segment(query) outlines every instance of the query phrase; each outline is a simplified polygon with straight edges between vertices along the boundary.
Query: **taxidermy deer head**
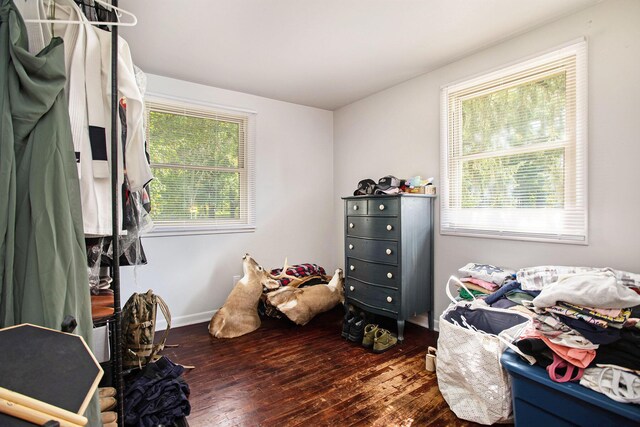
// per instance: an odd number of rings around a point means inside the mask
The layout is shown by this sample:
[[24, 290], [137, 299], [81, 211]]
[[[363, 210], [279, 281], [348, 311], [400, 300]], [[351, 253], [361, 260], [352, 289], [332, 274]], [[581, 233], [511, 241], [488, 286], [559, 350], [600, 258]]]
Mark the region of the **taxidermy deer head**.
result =
[[257, 329], [261, 323], [257, 311], [258, 303], [264, 287], [268, 289], [275, 289], [279, 287], [277, 280], [271, 275], [248, 254], [243, 257], [243, 276], [235, 285], [223, 306], [214, 314], [209, 325], [209, 333], [217, 338], [233, 338], [249, 333]]

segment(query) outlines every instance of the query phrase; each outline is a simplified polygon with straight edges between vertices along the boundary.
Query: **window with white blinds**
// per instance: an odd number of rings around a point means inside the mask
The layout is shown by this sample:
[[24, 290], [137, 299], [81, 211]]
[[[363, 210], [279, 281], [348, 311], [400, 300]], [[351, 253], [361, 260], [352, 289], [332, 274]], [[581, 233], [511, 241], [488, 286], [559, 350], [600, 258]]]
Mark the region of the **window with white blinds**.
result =
[[209, 230], [216, 231], [237, 231], [255, 229], [255, 183], [254, 158], [255, 114], [225, 110], [220, 108], [160, 99], [146, 99], [146, 128], [150, 159], [154, 179], [151, 183], [150, 196], [152, 209], [151, 214], [158, 231], [196, 232]]
[[476, 78], [444, 87], [441, 93], [441, 180], [441, 234], [480, 236], [587, 244], [587, 121], [586, 41], [580, 41], [551, 52]]

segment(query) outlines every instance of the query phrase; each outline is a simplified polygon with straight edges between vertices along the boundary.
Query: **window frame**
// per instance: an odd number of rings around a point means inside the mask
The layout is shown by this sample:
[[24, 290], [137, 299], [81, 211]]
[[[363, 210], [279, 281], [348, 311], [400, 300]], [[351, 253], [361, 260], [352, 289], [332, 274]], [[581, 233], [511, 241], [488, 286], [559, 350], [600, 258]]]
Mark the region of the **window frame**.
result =
[[255, 162], [256, 118], [257, 114], [255, 111], [176, 97], [151, 93], [146, 93], [145, 98], [145, 136], [150, 154], [152, 142], [149, 137], [149, 115], [150, 111], [204, 118], [214, 117], [201, 117], [197, 114], [191, 114], [187, 112], [202, 112], [213, 116], [218, 115], [231, 118], [232, 122], [238, 123], [245, 135], [244, 140], [238, 143], [244, 150], [243, 167], [233, 168], [220, 166], [188, 165], [153, 163], [150, 155], [149, 159], [151, 168], [157, 167], [181, 170], [238, 171], [240, 181], [240, 203], [245, 205], [240, 209], [243, 213], [242, 222], [228, 220], [226, 225], [224, 218], [216, 224], [203, 222], [175, 221], [160, 222], [154, 219], [154, 226], [148, 237], [180, 236], [187, 235], [242, 233], [254, 232], [256, 228], [256, 184], [255, 175], [256, 169]]
[[[440, 234], [447, 235], [588, 245], [587, 116], [587, 44], [583, 37], [563, 45], [478, 75], [445, 85], [441, 87], [441, 173]], [[462, 109], [460, 104], [466, 100], [553, 76], [557, 71], [544, 69], [549, 64], [575, 56], [573, 64], [575, 79], [568, 79], [567, 93], [575, 89], [574, 116], [567, 116], [565, 137], [562, 141], [468, 154], [462, 154], [462, 137], [453, 134], [462, 135]], [[547, 151], [564, 147], [565, 177], [563, 208], [462, 208], [463, 165], [465, 161]], [[494, 219], [491, 229], [486, 226], [489, 217], [501, 216], [513, 220], [517, 213], [526, 218], [535, 215], [536, 223], [525, 232], [501, 229]], [[580, 234], [561, 234], [545, 232], [541, 225], [548, 221], [565, 221], [581, 215], [583, 227]], [[455, 124], [450, 124], [450, 111], [457, 113]], [[502, 79], [508, 83], [491, 87]], [[457, 95], [466, 91], [470, 92], [465, 96]], [[457, 169], [452, 172], [452, 165]], [[451, 222], [447, 218], [455, 218]]]

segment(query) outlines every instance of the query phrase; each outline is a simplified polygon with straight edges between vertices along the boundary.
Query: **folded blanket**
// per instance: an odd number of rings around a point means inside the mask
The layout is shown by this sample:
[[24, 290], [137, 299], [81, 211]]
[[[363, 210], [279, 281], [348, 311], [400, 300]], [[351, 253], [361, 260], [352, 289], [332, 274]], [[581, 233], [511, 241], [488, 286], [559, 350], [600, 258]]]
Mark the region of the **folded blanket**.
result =
[[460, 276], [470, 276], [474, 278], [493, 283], [500, 286], [509, 278], [516, 273], [515, 270], [510, 269], [487, 264], [470, 263], [459, 269]]
[[614, 274], [619, 284], [636, 289], [640, 288], [640, 274], [632, 273], [624, 271], [612, 269], [607, 267], [603, 268], [563, 266], [537, 266], [518, 270], [517, 275], [517, 281], [522, 284], [522, 289], [527, 290], [541, 290], [545, 287], [556, 282], [561, 275], [581, 273], [609, 272]]
[[[286, 273], [288, 275], [297, 277], [318, 276], [327, 276], [324, 268], [316, 264], [305, 263], [303, 264], [299, 264], [288, 267]], [[278, 281], [281, 286], [285, 286], [292, 281], [288, 278], [283, 278]], [[282, 271], [282, 267], [278, 269], [271, 270], [271, 275], [278, 275]]]

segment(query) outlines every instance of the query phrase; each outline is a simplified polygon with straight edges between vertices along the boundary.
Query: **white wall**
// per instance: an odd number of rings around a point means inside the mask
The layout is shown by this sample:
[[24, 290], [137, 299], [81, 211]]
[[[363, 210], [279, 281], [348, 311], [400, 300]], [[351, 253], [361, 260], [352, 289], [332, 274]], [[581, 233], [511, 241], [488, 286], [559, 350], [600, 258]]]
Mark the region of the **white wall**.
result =
[[[403, 177], [415, 175], [434, 176], [439, 185], [440, 124], [439, 99], [441, 86], [552, 48], [581, 36], [588, 37], [589, 145], [589, 246], [584, 246], [448, 236], [435, 234], [435, 306], [437, 315], [446, 307], [447, 301], [443, 288], [448, 277], [467, 262], [484, 262], [517, 268], [545, 264], [606, 266], [640, 273], [640, 134], [640, 0], [611, 0], [564, 18], [342, 108], [334, 112], [334, 200], [351, 193], [359, 180], [366, 178], [376, 179], [387, 174]], [[334, 210], [335, 226], [333, 231], [342, 255], [342, 206], [337, 202]], [[436, 227], [439, 231], [439, 213], [436, 213]]]
[[333, 239], [334, 218], [332, 133], [333, 129], [332, 112], [148, 74], [148, 92], [257, 111], [256, 135], [257, 225], [254, 233], [221, 234], [169, 237], [144, 237], [143, 242], [149, 265], [134, 267], [121, 267], [122, 304], [132, 292], [143, 292], [150, 288], [168, 302], [173, 318], [173, 326], [210, 320], [211, 312], [223, 304], [232, 287], [232, 276], [242, 274], [241, 257], [247, 252], [266, 268], [281, 266], [286, 255], [290, 264], [305, 262], [317, 263], [332, 272], [338, 260], [334, 250], [337, 244]]

